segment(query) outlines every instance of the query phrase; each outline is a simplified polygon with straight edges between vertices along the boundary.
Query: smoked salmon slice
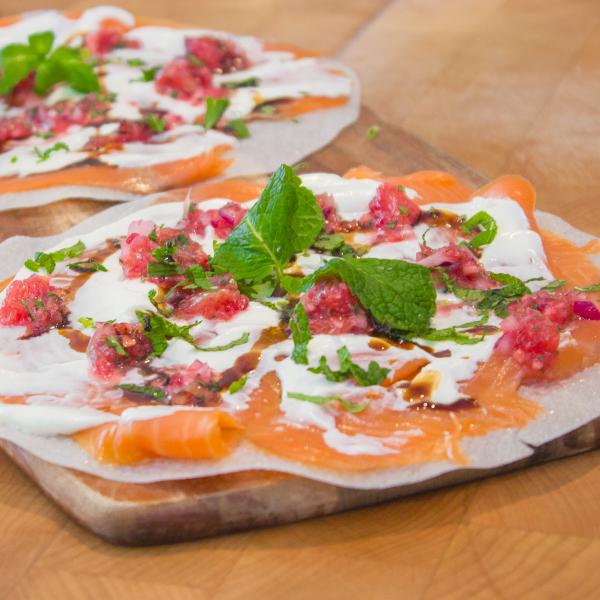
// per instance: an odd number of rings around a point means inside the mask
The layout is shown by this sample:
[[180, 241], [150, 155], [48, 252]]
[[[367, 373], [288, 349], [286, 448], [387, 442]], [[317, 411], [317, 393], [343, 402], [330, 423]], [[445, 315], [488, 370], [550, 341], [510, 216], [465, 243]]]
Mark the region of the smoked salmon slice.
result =
[[163, 417], [125, 422], [114, 422], [89, 429], [74, 435], [74, 439], [100, 462], [108, 463], [131, 464], [147, 458], [167, 457], [185, 459], [211, 459], [222, 458], [230, 454], [237, 445], [241, 428], [238, 419], [221, 410], [182, 410]]

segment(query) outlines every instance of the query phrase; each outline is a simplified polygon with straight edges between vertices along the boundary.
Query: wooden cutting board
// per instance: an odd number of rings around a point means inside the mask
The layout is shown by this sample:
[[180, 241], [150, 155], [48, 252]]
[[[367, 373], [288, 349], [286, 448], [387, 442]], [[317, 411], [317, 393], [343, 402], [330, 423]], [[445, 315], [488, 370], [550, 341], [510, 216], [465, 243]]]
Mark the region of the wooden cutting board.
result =
[[[532, 456], [506, 466], [489, 470], [464, 470], [444, 475], [422, 483], [383, 490], [356, 490], [334, 486], [291, 475], [264, 471], [252, 471], [198, 479], [147, 484], [129, 484], [107, 480], [49, 463], [8, 442], [0, 440], [0, 446], [54, 500], [77, 521], [108, 541], [128, 545], [146, 545], [184, 541], [262, 526], [282, 524], [359, 507], [542, 463], [600, 447], [600, 418], [577, 430], [536, 449]], [[354, 166], [365, 164], [388, 175], [399, 175], [421, 170], [443, 170], [451, 173], [473, 189], [488, 183], [487, 178], [454, 158], [363, 108], [359, 121], [344, 131], [332, 144], [305, 160], [311, 170], [341, 173]], [[107, 207], [108, 203], [70, 199], [33, 209], [20, 209], [4, 212], [0, 221], [0, 240], [15, 234], [47, 235], [61, 231]], [[379, 126], [379, 135], [369, 140], [366, 132], [374, 125]]]

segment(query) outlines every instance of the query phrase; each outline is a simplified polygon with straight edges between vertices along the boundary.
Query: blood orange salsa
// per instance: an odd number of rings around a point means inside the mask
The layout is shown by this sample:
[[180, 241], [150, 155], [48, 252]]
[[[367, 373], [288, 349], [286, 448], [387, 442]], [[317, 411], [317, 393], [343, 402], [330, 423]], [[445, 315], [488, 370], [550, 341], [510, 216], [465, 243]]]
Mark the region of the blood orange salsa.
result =
[[539, 230], [533, 215], [534, 191], [520, 178], [501, 178], [475, 193], [444, 173], [427, 172], [389, 179], [362, 168], [341, 177], [329, 174], [298, 175], [283, 164], [262, 192], [255, 185], [236, 182], [195, 188], [184, 203], [163, 203], [31, 258], [4, 291], [0, 310], [2, 419], [33, 432], [69, 435], [101, 464], [137, 464], [158, 458], [216, 461], [251, 448], [262, 456], [346, 471], [438, 461], [469, 464], [461, 442], [502, 429], [521, 428], [544, 412], [537, 403], [519, 394], [528, 381], [565, 379], [600, 359], [599, 272], [588, 256], [600, 250], [596, 241], [580, 249], [567, 240]]

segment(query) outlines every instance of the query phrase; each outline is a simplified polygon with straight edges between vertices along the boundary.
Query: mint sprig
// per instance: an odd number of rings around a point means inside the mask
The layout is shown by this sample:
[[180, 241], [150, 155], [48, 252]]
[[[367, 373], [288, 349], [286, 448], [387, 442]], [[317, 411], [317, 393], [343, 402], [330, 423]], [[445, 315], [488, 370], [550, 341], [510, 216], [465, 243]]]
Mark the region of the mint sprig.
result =
[[179, 326], [169, 321], [163, 317], [150, 311], [146, 312], [136, 311], [137, 316], [144, 328], [144, 334], [150, 341], [154, 350], [147, 358], [159, 357], [165, 352], [168, 346], [168, 339], [175, 338], [180, 338], [197, 348], [189, 330], [198, 323], [185, 326]]
[[281, 280], [284, 269], [293, 254], [301, 252], [312, 244], [324, 221], [323, 214], [312, 192], [303, 186], [291, 167], [283, 164], [274, 174], [256, 203], [246, 214], [242, 222], [237, 226], [224, 243], [219, 246], [211, 262], [214, 268], [223, 272], [230, 271], [237, 281], [244, 281], [249, 285], [262, 281], [274, 272], [277, 280]]
[[0, 81], [0, 94], [10, 93], [16, 84], [37, 69], [35, 91], [39, 94], [45, 94], [51, 86], [61, 82], [66, 82], [74, 89], [82, 93], [100, 92], [100, 86], [98, 76], [94, 73], [92, 64], [88, 63], [88, 53], [80, 49], [63, 46], [57, 48], [53, 53], [49, 54], [54, 42], [54, 34], [50, 31], [30, 35], [28, 38], [29, 44], [9, 44], [0, 50], [0, 68], [2, 72], [2, 77]]

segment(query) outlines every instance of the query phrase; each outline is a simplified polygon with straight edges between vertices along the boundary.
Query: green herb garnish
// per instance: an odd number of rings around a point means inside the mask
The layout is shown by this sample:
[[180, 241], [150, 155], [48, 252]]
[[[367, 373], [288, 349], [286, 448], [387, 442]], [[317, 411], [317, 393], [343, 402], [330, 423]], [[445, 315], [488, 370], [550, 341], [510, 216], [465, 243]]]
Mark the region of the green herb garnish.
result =
[[206, 102], [207, 107], [203, 126], [205, 131], [207, 131], [215, 127], [223, 114], [230, 105], [230, 101], [225, 98], [219, 98], [215, 99], [211, 97], [207, 97]]
[[256, 77], [251, 77], [244, 80], [234, 81], [230, 81], [222, 83], [222, 87], [230, 90], [243, 87], [255, 87], [260, 85], [260, 80]]
[[246, 383], [248, 378], [247, 374], [246, 376], [245, 376], [238, 380], [233, 382], [229, 387], [229, 391], [230, 393], [234, 393], [242, 389]]
[[74, 244], [73, 246], [55, 251], [49, 254], [42, 252], [37, 252], [35, 255], [33, 260], [29, 259], [24, 263], [26, 267], [35, 272], [38, 272], [40, 268], [44, 268], [49, 275], [54, 271], [57, 262], [63, 261], [67, 258], [73, 258], [81, 256], [86, 247], [81, 240]]
[[312, 337], [309, 326], [309, 320], [302, 302], [298, 302], [293, 313], [289, 323], [293, 336], [294, 346], [294, 350], [291, 356], [292, 360], [299, 364], [308, 364], [307, 349], [307, 345]]
[[311, 396], [303, 394], [289, 392], [288, 397], [299, 400], [306, 401], [321, 405], [325, 405], [333, 401], [339, 401], [349, 412], [358, 413], [369, 407], [370, 402], [359, 404], [347, 401], [338, 395], [326, 396]]
[[233, 129], [236, 135], [240, 139], [246, 139], [250, 137], [250, 133], [244, 120], [240, 118], [231, 120], [227, 123], [227, 127]]
[[484, 231], [479, 233], [471, 240], [467, 244], [471, 249], [475, 249], [481, 246], [489, 244], [494, 240], [498, 230], [497, 224], [494, 218], [485, 211], [480, 211], [473, 216], [461, 225], [462, 232], [469, 235], [478, 227], [482, 228]]
[[140, 386], [133, 384], [120, 384], [115, 387], [125, 390], [150, 396], [159, 402], [163, 402], [166, 398], [166, 394], [155, 387], [151, 386], [148, 387], [144, 386]]
[[372, 125], [367, 131], [366, 136], [368, 140], [372, 140], [378, 136], [380, 132], [380, 127], [377, 125]]
[[39, 163], [46, 161], [50, 156], [51, 153], [62, 149], [70, 153], [69, 147], [64, 142], [59, 142], [50, 148], [46, 149], [43, 153], [37, 148], [39, 147], [34, 147], [34, 151], [39, 158], [36, 162]]
[[105, 272], [109, 271], [102, 264], [95, 261], [91, 259], [86, 260], [68, 264], [68, 268], [81, 273], [91, 273], [99, 271]]
[[151, 114], [143, 120], [148, 124], [152, 129], [158, 133], [162, 133], [165, 131], [166, 121], [164, 118], [159, 118], [155, 114]]

